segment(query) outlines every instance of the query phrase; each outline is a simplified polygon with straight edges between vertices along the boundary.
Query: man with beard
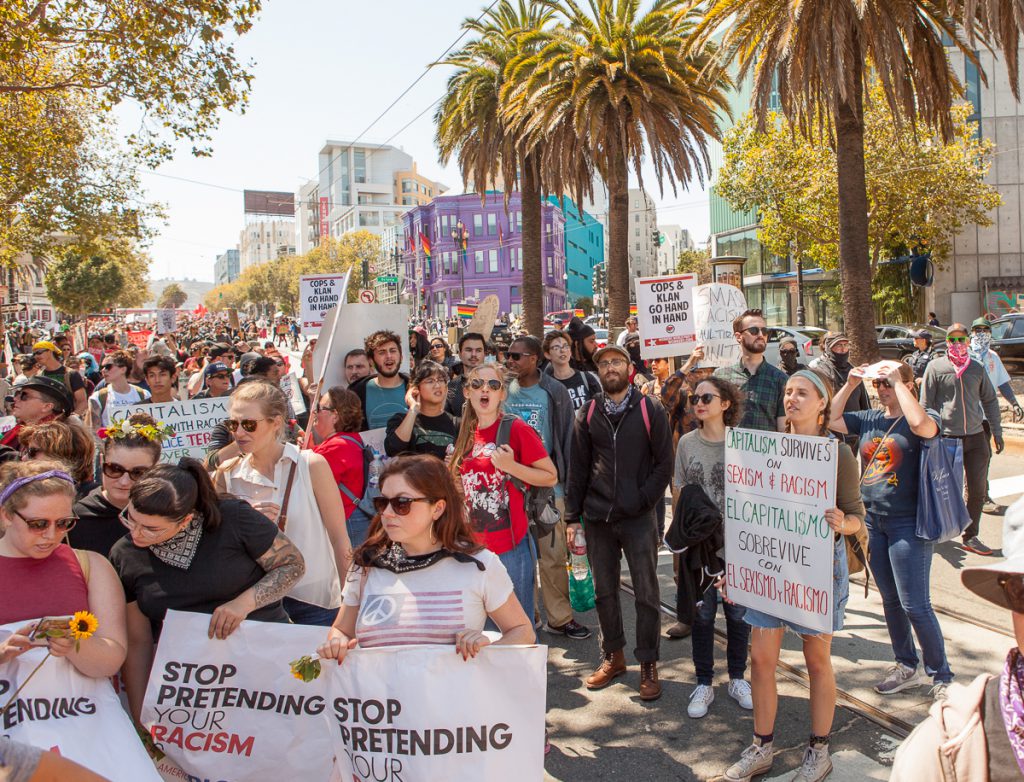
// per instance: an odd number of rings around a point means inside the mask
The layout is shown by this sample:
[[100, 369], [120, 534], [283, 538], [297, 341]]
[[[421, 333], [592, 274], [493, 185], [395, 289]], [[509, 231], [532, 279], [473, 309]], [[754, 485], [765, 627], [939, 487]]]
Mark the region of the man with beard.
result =
[[572, 340], [572, 362], [574, 367], [582, 371], [597, 372], [593, 357], [597, 349], [596, 334], [593, 328], [585, 323], [578, 317], [573, 317], [566, 326], [564, 330]]
[[482, 334], [474, 332], [467, 332], [459, 339], [458, 344], [460, 363], [453, 368], [453, 376], [448, 385], [447, 397], [445, 409], [449, 414], [458, 417], [462, 417], [465, 400], [463, 385], [463, 375], [484, 362], [486, 354], [486, 342]]
[[629, 384], [629, 355], [621, 346], [609, 345], [594, 354], [603, 391], [581, 408], [575, 421], [565, 507], [569, 540], [583, 527], [594, 581], [603, 657], [601, 665], [585, 682], [588, 689], [602, 689], [627, 671], [623, 648], [626, 644], [620, 601], [621, 557], [625, 553], [635, 597], [636, 623], [636, 657], [640, 664], [640, 699], [653, 701], [662, 695], [657, 670], [660, 637], [659, 590], [657, 575], [658, 540], [654, 506], [663, 500], [673, 467], [672, 440], [667, 417], [660, 403]]
[[787, 375], [764, 360], [764, 353], [767, 343], [767, 326], [761, 309], [749, 309], [733, 320], [734, 335], [741, 348], [741, 359], [737, 364], [718, 368], [714, 375], [730, 382], [739, 387], [744, 393], [744, 412], [739, 427], [771, 431], [783, 431], [785, 416], [783, 398]]
[[779, 350], [780, 362], [778, 368], [790, 376], [806, 366], [798, 360], [799, 351], [797, 343], [795, 339], [791, 337], [786, 337], [781, 340], [779, 344]]
[[397, 413], [407, 412], [406, 396], [409, 377], [399, 372], [402, 359], [401, 338], [395, 333], [385, 330], [373, 332], [365, 341], [365, 350], [376, 370], [375, 374], [357, 381], [350, 387], [360, 400], [363, 411], [362, 430], [385, 427], [389, 419]]
[[967, 551], [984, 556], [992, 555], [992, 550], [979, 540], [980, 521], [986, 493], [987, 474], [991, 455], [985, 425], [986, 419], [991, 429], [997, 455], [1004, 448], [999, 407], [995, 389], [982, 365], [970, 357], [968, 346], [968, 329], [963, 323], [953, 323], [947, 331], [947, 354], [934, 359], [928, 364], [921, 387], [921, 406], [939, 412], [941, 436], [962, 440], [964, 469], [966, 481], [966, 504], [971, 523], [962, 533], [962, 547]]
[[[830, 381], [834, 389], [838, 390], [845, 386], [851, 367], [849, 359], [850, 341], [843, 332], [827, 332], [822, 339], [822, 355], [810, 362], [810, 369], [816, 370], [827, 377]], [[869, 409], [871, 405], [864, 384], [860, 383], [851, 395], [846, 404], [843, 412], [854, 412]]]

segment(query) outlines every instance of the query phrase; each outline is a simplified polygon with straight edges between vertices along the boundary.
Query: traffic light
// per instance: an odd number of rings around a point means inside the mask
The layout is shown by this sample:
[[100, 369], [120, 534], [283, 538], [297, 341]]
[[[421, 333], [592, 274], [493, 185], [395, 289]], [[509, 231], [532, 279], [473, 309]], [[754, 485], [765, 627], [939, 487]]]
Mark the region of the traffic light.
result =
[[660, 246], [661, 242], [661, 236], [660, 232], [656, 229], [652, 230], [651, 238], [654, 245], [656, 247]]

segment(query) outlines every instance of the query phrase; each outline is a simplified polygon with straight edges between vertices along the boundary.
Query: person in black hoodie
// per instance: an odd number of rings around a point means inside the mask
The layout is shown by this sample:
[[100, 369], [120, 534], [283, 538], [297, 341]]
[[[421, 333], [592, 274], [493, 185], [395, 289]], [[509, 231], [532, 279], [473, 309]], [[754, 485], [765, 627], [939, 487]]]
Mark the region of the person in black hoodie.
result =
[[672, 471], [672, 439], [666, 413], [659, 402], [629, 383], [629, 354], [622, 347], [610, 345], [594, 353], [603, 392], [580, 408], [575, 422], [565, 505], [570, 542], [583, 523], [594, 580], [598, 616], [601, 629], [603, 662], [585, 682], [589, 689], [601, 689], [626, 672], [624, 652], [625, 638], [619, 597], [621, 556], [625, 553], [635, 596], [637, 646], [633, 652], [641, 665], [640, 698], [654, 701], [662, 694], [657, 672], [660, 626], [657, 568], [658, 534], [654, 507], [663, 501]]
[[579, 370], [593, 372], [597, 372], [595, 354], [597, 349], [596, 336], [595, 330], [577, 317], [573, 317], [563, 330], [570, 336], [572, 343], [572, 365]]

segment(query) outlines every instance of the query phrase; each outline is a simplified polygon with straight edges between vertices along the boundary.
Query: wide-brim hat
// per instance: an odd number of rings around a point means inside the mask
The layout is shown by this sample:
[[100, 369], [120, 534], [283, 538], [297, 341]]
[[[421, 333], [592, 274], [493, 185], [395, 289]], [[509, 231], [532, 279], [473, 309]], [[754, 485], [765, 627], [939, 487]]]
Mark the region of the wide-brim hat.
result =
[[1004, 561], [985, 566], [968, 568], [961, 571], [961, 580], [965, 587], [986, 600], [1007, 609], [1011, 608], [999, 580], [1003, 575], [1024, 575], [1024, 498], [1021, 498], [1008, 509], [1004, 518], [1003, 545]]

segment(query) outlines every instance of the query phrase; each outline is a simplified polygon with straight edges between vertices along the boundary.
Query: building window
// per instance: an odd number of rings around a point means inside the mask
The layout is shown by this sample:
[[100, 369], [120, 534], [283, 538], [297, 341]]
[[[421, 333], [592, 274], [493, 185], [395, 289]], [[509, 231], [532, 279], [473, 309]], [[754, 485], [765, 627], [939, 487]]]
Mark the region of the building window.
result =
[[[972, 106], [972, 113], [967, 117], [967, 121], [975, 123], [975, 134], [977, 139], [981, 140], [981, 91], [980, 74], [977, 66], [969, 60], [965, 56], [965, 96]], [[976, 57], [978, 52], [974, 52]]]
[[494, 273], [498, 272], [498, 254], [496, 249], [490, 249], [488, 252], [488, 267], [490, 272]]
[[355, 183], [366, 183], [366, 155], [365, 150], [359, 149], [354, 150], [354, 165]]
[[636, 242], [635, 246], [636, 252], [640, 252], [641, 248], [641, 246], [640, 242]]
[[480, 214], [475, 214], [473, 218], [474, 232], [474, 236], [481, 236], [483, 233], [483, 216]]
[[497, 215], [493, 213], [488, 213], [487, 218], [487, 231], [488, 235], [495, 235], [497, 232]]
[[635, 229], [635, 236], [638, 237], [640, 236], [640, 228], [638, 225]]
[[449, 234], [449, 216], [446, 214], [441, 216], [441, 220], [442, 230], [445, 234]]
[[515, 299], [520, 298], [520, 290], [519, 286], [510, 286], [510, 298]]
[[482, 250], [476, 250], [475, 253], [475, 272], [478, 274], [482, 274], [484, 271], [484, 254]]
[[549, 278], [552, 278], [554, 274], [553, 261], [553, 257], [549, 254], [546, 259], [547, 263], [547, 273]]
[[640, 217], [639, 213], [635, 213], [634, 216], [634, 221], [635, 223], [639, 223], [640, 219]]

